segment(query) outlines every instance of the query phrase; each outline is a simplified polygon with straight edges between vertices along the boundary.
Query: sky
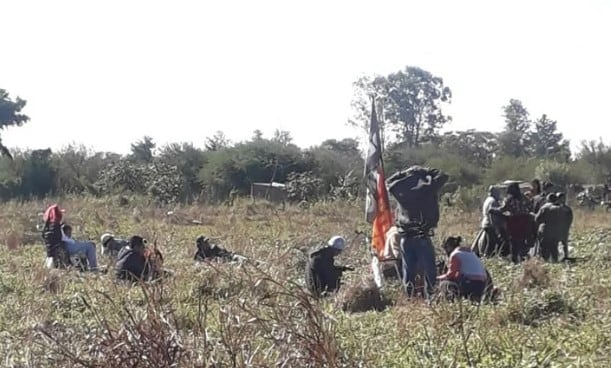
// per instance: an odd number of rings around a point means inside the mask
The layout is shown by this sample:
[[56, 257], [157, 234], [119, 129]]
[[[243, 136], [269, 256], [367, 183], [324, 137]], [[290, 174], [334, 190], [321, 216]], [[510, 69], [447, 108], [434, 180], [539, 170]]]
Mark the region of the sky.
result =
[[363, 74], [390, 74], [408, 65], [421, 67], [442, 78], [454, 95], [446, 111], [454, 120], [445, 130], [474, 129], [496, 131], [503, 129], [502, 107], [512, 98], [520, 99], [534, 118], [546, 113], [576, 148], [581, 140], [609, 136], [608, 88], [611, 84], [611, 46], [611, 0], [553, 1], [381, 1], [229, 1], [128, 1], [0, 0], [0, 88], [28, 101], [24, 112], [32, 119], [24, 126], [0, 131], [3, 143], [9, 147], [58, 149], [71, 143], [80, 143], [97, 150], [127, 153], [132, 143], [147, 134], [160, 146], [170, 142], [190, 142], [202, 147], [206, 137], [221, 129], [233, 142], [248, 139], [257, 128], [270, 137], [275, 129], [290, 130], [296, 144], [306, 148], [328, 138], [364, 138], [365, 133], [345, 124], [351, 115], [352, 83]]

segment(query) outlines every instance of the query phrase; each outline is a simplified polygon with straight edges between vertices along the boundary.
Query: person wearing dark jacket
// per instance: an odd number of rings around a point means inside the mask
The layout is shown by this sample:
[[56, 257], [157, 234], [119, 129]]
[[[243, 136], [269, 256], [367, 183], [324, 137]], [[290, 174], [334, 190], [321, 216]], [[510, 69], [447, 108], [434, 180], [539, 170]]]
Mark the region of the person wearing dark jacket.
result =
[[139, 236], [132, 236], [129, 240], [129, 247], [123, 247], [119, 253], [115, 269], [117, 279], [130, 281], [147, 280], [151, 274], [151, 268], [146, 256], [145, 240]]
[[397, 221], [397, 225], [402, 236], [401, 241], [401, 248], [403, 253], [402, 268], [403, 281], [406, 293], [410, 296], [414, 295], [416, 276], [419, 270], [423, 270], [426, 287], [424, 291], [426, 297], [432, 296], [437, 280], [437, 274], [434, 249], [431, 238], [439, 220], [440, 214], [438, 200], [438, 194], [443, 185], [448, 181], [449, 176], [437, 169], [413, 166], [408, 169], [394, 174], [387, 180], [388, 192], [399, 202], [400, 212]]
[[318, 296], [337, 291], [340, 286], [342, 273], [347, 270], [352, 270], [352, 268], [343, 266], [338, 266], [334, 264], [334, 258], [341, 253], [345, 246], [345, 239], [339, 236], [334, 236], [328, 241], [327, 246], [316, 249], [310, 253], [306, 267], [306, 288], [313, 294]]
[[200, 262], [210, 260], [233, 261], [243, 261], [247, 259], [242, 256], [229, 251], [215, 244], [210, 244], [210, 239], [202, 235], [197, 238], [196, 241], [197, 250], [193, 260]]
[[62, 240], [62, 233], [61, 229], [64, 210], [60, 208], [58, 204], [53, 204], [47, 208], [43, 216], [44, 225], [42, 231], [42, 237], [44, 241], [47, 257], [55, 267], [66, 267], [69, 263], [68, 254], [65, 245]]

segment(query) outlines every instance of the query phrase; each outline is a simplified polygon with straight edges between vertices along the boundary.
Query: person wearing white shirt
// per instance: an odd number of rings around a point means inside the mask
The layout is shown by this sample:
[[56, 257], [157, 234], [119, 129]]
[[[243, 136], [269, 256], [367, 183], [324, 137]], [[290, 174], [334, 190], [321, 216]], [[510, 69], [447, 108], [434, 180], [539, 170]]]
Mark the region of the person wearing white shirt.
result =
[[62, 236], [62, 241], [65, 243], [66, 249], [70, 256], [77, 254], [81, 252], [85, 253], [88, 261], [90, 270], [97, 270], [98, 266], [97, 261], [97, 257], [96, 253], [95, 244], [91, 242], [79, 242], [73, 239], [72, 238], [72, 227], [64, 223], [61, 228]]

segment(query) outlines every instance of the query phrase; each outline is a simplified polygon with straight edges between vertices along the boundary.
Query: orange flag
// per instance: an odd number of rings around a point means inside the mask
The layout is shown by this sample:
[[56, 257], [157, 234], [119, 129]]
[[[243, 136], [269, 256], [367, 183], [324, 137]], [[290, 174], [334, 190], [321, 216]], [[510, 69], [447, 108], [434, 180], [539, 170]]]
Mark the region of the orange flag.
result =
[[392, 215], [390, 210], [388, 193], [386, 188], [382, 155], [382, 150], [380, 132], [375, 109], [375, 98], [372, 101], [372, 111], [369, 135], [369, 145], [367, 157], [365, 163], [365, 176], [367, 183], [366, 210], [366, 221], [373, 225], [372, 234], [372, 245], [374, 253], [382, 260], [385, 242], [385, 235], [392, 225]]

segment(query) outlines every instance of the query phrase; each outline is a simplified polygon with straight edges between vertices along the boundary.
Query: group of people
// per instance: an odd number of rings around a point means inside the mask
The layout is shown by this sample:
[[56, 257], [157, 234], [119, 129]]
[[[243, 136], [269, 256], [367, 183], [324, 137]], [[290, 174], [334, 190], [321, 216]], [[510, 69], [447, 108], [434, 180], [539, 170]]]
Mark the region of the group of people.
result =
[[[65, 210], [55, 203], [47, 209], [43, 216], [44, 225], [42, 231], [42, 236], [45, 242], [48, 267], [63, 268], [70, 266], [74, 266], [84, 271], [98, 272], [106, 270], [99, 268], [95, 242], [88, 241], [83, 242], [72, 239], [72, 227], [63, 221]], [[115, 263], [115, 277], [119, 280], [125, 280], [133, 282], [141, 280], [147, 281], [155, 279], [168, 272], [163, 269], [163, 255], [156, 247], [150, 248], [146, 239], [139, 235], [135, 235], [126, 240], [117, 238], [112, 234], [106, 233], [101, 236], [101, 255], [113, 259]], [[202, 235], [196, 239], [196, 249], [194, 260], [198, 262], [204, 262], [214, 260], [224, 261], [243, 262], [246, 258], [238, 254], [228, 251], [220, 246], [211, 243], [210, 239]]]
[[[467, 297], [473, 300], [482, 300], [487, 291], [493, 291], [490, 275], [480, 259], [469, 247], [463, 246], [461, 237], [448, 237], [442, 246], [448, 257], [448, 266], [439, 269], [432, 240], [440, 216], [438, 196], [439, 191], [448, 179], [448, 175], [437, 169], [413, 166], [405, 170], [397, 173], [388, 178], [387, 183], [388, 191], [398, 203], [396, 222], [386, 235], [389, 242], [387, 254], [398, 256], [396, 262], [401, 265], [399, 273], [406, 293], [412, 297], [418, 293], [418, 275], [424, 279], [424, 285], [421, 291], [427, 299], [437, 294], [437, 290], [459, 297]], [[312, 293], [319, 295], [339, 290], [342, 273], [350, 268], [335, 265], [333, 259], [345, 248], [345, 240], [336, 235], [328, 241], [327, 245], [310, 253], [306, 268], [306, 284]]]
[[542, 184], [537, 178], [531, 182], [531, 189], [523, 194], [518, 183], [512, 183], [508, 185], [505, 199], [500, 203], [500, 192], [497, 187], [491, 186], [487, 197], [483, 204], [481, 229], [480, 233], [471, 247], [478, 255], [493, 256], [498, 254], [502, 256], [511, 255], [513, 262], [519, 262], [530, 254], [539, 255], [545, 260], [555, 262], [559, 260], [558, 244], [562, 243], [565, 259], [569, 256], [568, 238], [573, 219], [572, 209], [566, 204], [566, 195], [562, 192], [552, 192], [554, 185], [548, 181]]

